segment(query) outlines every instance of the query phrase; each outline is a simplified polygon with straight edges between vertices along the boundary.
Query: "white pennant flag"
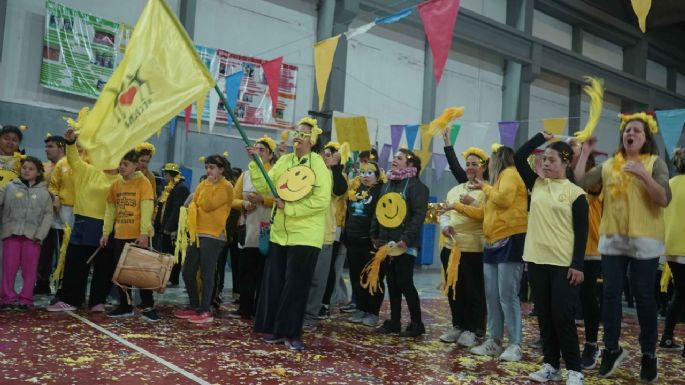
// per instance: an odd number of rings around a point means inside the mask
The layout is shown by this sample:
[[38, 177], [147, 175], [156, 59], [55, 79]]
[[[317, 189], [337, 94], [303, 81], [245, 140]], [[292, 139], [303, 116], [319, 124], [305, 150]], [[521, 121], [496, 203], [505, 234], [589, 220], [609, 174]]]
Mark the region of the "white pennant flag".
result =
[[368, 31], [377, 24], [374, 22], [376, 21], [369, 23], [349, 31], [344, 34], [348, 40], [352, 39], [352, 38], [367, 32]]

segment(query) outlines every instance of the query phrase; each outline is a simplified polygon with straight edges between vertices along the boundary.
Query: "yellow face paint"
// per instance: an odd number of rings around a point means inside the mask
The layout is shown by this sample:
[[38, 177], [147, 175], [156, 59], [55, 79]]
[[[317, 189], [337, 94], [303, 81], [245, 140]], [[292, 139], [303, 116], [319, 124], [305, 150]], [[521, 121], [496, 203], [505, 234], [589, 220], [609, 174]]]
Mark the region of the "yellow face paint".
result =
[[314, 185], [316, 177], [312, 169], [306, 166], [299, 165], [289, 169], [279, 177], [277, 182], [278, 190], [277, 190], [279, 197], [285, 201], [293, 202], [302, 199], [310, 193]]
[[399, 193], [392, 192], [383, 195], [379, 200], [376, 207], [376, 216], [379, 223], [386, 228], [395, 228], [401, 225], [405, 218], [407, 213], [407, 207], [406, 202]]

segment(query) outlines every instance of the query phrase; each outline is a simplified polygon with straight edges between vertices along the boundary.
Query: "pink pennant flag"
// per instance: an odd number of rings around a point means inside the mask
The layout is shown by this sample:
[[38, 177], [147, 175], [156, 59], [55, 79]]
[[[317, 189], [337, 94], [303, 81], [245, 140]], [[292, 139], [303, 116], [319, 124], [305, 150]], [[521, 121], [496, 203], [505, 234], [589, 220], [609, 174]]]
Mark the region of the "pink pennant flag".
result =
[[186, 107], [184, 113], [185, 111], [185, 133], [188, 134], [189, 130], [190, 121], [191, 117], [192, 108], [192, 104]]
[[438, 153], [433, 153], [433, 169], [434, 167], [433, 173], [436, 182], [439, 181], [441, 177], [444, 172], [447, 165], [447, 160], [446, 155]]
[[500, 143], [505, 146], [514, 147], [515, 140], [519, 126], [519, 121], [504, 121], [498, 123], [499, 127], [500, 139]]
[[391, 134], [392, 152], [395, 153], [399, 147], [399, 145], [405, 126], [406, 125], [391, 125]]
[[278, 58], [268, 61], [262, 63], [262, 67], [266, 79], [269, 92], [272, 102], [272, 108], [271, 112], [272, 116], [275, 116], [277, 107], [279, 86], [281, 70], [283, 59], [282, 55]]
[[417, 6], [423, 23], [424, 28], [433, 56], [433, 67], [436, 83], [440, 82], [449, 51], [451, 46], [454, 28], [460, 5], [460, 0], [435, 0], [425, 2]]
[[384, 144], [379, 156], [378, 163], [379, 167], [380, 167], [385, 170], [387, 170], [389, 155], [390, 157], [390, 153], [392, 146], [389, 144]]

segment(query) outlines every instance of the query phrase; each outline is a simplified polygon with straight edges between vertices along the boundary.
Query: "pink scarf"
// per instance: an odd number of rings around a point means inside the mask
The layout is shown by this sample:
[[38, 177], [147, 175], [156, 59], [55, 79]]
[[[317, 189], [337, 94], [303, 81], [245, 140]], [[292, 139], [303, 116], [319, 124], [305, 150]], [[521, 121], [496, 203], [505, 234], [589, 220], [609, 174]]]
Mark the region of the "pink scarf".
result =
[[417, 169], [414, 167], [409, 167], [399, 170], [389, 170], [386, 174], [388, 180], [402, 180], [414, 177], [417, 175]]

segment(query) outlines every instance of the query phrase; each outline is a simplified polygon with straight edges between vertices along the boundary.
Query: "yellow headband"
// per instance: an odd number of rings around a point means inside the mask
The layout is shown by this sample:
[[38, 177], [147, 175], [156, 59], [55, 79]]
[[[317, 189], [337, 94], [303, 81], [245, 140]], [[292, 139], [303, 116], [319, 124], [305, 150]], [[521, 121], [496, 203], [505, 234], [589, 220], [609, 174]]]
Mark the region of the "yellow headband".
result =
[[623, 132], [627, 123], [631, 121], [638, 120], [644, 122], [648, 126], [651, 133], [654, 134], [658, 133], [658, 128], [657, 123], [652, 116], [644, 112], [635, 113], [630, 115], [622, 114], [620, 116], [621, 123], [620, 124], [620, 131]]
[[489, 158], [485, 152], [485, 151], [479, 148], [475, 147], [470, 147], [465, 150], [462, 154], [465, 160], [469, 156], [473, 155], [481, 159], [481, 164], [484, 164], [488, 159]]
[[341, 144], [339, 143], [334, 141], [330, 141], [323, 147], [326, 148], [332, 148], [339, 152]]
[[311, 131], [310, 142], [313, 146], [315, 144], [319, 135], [323, 133], [322, 129], [318, 125], [318, 123], [316, 119], [309, 116], [305, 116], [298, 121], [297, 126], [304, 124], [311, 126]]
[[154, 156], [156, 152], [156, 149], [154, 145], [150, 143], [146, 142], [145, 142], [135, 147], [136, 152], [140, 153], [142, 151], [148, 151]]
[[256, 142], [261, 142], [267, 145], [271, 152], [274, 152], [276, 148], [276, 145], [274, 140], [270, 137], [266, 135], [264, 135], [256, 140]]
[[493, 154], [497, 152], [498, 149], [502, 147], [502, 145], [498, 143], [493, 143], [491, 146], [491, 151]]

